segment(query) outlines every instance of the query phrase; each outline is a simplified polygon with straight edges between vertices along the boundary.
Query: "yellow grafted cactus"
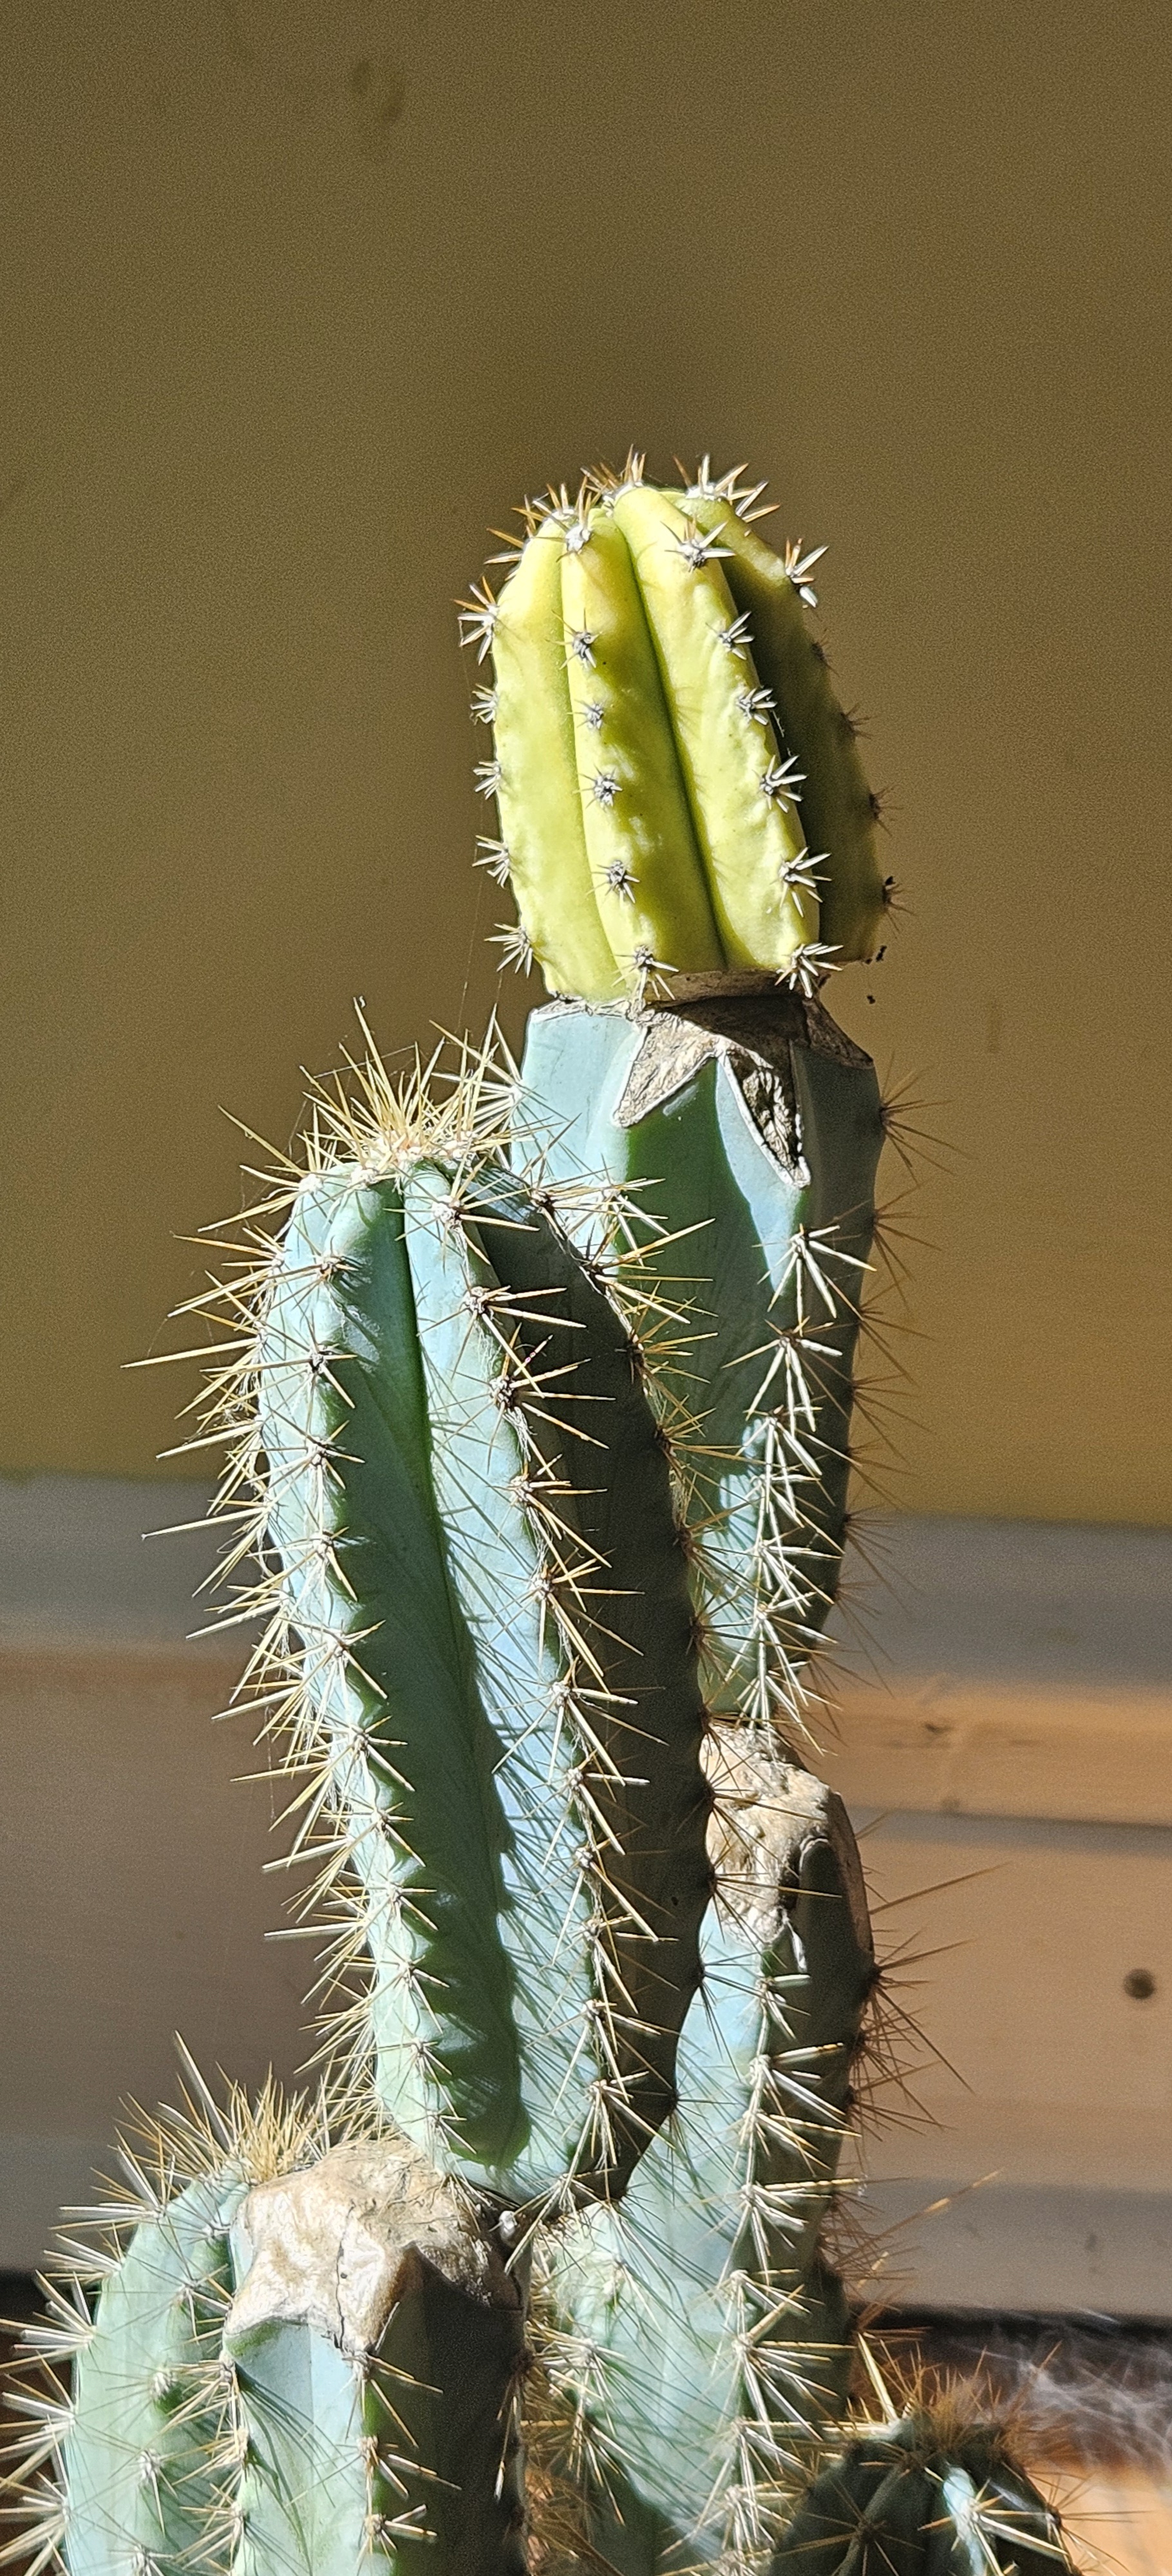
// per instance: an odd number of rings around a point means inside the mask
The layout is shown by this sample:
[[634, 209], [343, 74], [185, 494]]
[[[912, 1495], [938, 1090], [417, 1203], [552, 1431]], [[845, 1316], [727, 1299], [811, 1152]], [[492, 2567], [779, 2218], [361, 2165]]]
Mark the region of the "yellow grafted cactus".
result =
[[494, 757], [480, 765], [479, 786], [498, 801], [501, 836], [482, 840], [480, 862], [513, 890], [520, 920], [500, 941], [515, 963], [538, 962], [549, 990], [599, 1006], [671, 989], [672, 977], [751, 972], [797, 979], [804, 990], [829, 967], [874, 954], [890, 894], [876, 855], [877, 802], [864, 779], [851, 719], [836, 701], [821, 648], [806, 624], [812, 557], [772, 552], [750, 525], [758, 490], [702, 469], [692, 485], [660, 488], [643, 481], [641, 458], [631, 457], [623, 476], [587, 475], [574, 502], [564, 491], [524, 510], [526, 529], [498, 598], [482, 584], [464, 606], [463, 639], [493, 664], [493, 686], [478, 689], [475, 712], [494, 728]]

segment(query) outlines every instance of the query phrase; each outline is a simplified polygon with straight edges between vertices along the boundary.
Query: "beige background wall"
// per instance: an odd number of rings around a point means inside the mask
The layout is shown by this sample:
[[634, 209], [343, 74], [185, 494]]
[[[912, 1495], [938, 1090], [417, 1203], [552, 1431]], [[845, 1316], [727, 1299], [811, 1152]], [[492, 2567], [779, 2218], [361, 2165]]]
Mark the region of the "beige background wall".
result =
[[120, 1375], [199, 1270], [179, 1236], [237, 1203], [237, 1142], [217, 1102], [284, 1142], [299, 1109], [299, 1065], [335, 1062], [360, 991], [387, 1049], [487, 1011], [492, 889], [471, 874], [473, 748], [451, 602], [480, 565], [484, 529], [528, 489], [637, 439], [657, 469], [704, 449], [770, 474], [782, 533], [833, 541], [821, 591], [842, 692], [867, 710], [874, 781], [891, 792], [892, 862], [915, 904], [891, 957], [837, 1006], [928, 1098], [956, 1153], [949, 1176], [929, 1167], [915, 1213], [915, 1412], [898, 1499], [921, 1512], [1169, 1520], [1168, 1466], [1169, 727], [1167, 642], [1171, 49], [1164, 1], [732, 0], [728, 7], [402, 0], [130, 0], [108, 9], [23, 0], [5, 11], [0, 312], [4, 930], [3, 1470], [143, 1472], [168, 1437], [174, 1394], [162, 1374]]

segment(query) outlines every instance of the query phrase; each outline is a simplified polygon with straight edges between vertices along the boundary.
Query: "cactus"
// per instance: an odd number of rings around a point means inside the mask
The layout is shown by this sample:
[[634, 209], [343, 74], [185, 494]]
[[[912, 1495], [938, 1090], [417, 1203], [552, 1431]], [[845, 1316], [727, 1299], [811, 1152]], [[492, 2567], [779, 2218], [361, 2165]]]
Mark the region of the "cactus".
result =
[[[70, 2241], [37, 2342], [54, 2363], [73, 2362], [73, 2395], [19, 2396], [32, 2427], [24, 2442], [24, 2531], [8, 2553], [79, 2576], [175, 2576], [193, 2567], [239, 2576], [280, 2569], [321, 2576], [436, 2563], [467, 2563], [469, 2531], [490, 2576], [523, 2576], [515, 2406], [524, 2350], [524, 2296], [492, 2224], [400, 2138], [369, 2131], [332, 2145], [325, 2119], [268, 2091], [254, 2111], [236, 2094], [224, 2116], [197, 2081], [180, 2114], [164, 2115], [123, 2157], [124, 2190], [92, 2214], [97, 2242]], [[40, 2483], [55, 2450], [59, 2477]]]
[[[373, 1061], [353, 1093], [320, 1098], [278, 1241], [215, 1301], [244, 1327], [243, 1345], [214, 1382], [213, 1412], [233, 1441], [222, 1506], [240, 1517], [233, 1555], [260, 1547], [268, 1623], [249, 1670], [269, 1725], [290, 1735], [302, 1845], [323, 1852], [315, 1889], [334, 1918], [332, 1976], [362, 1973], [326, 2040], [343, 2139], [309, 2160], [300, 2136], [261, 2182], [243, 2115], [193, 2177], [159, 2186], [83, 2320], [76, 2403], [54, 2414], [70, 2502], [66, 2565], [96, 2576], [135, 2547], [163, 2572], [203, 2552], [232, 2570], [409, 2556], [412, 2515], [452, 2562], [493, 2569], [519, 2546], [514, 2437], [530, 2266], [542, 2285], [533, 2348], [574, 2429], [557, 2473], [628, 2576], [653, 2576], [666, 2546], [717, 2557], [737, 2529], [767, 2537], [802, 2427], [840, 2410], [846, 2312], [817, 2254], [873, 1965], [852, 1839], [835, 1801], [704, 1703], [681, 1493], [687, 1463], [653, 1408], [637, 1321], [647, 1302], [652, 1351], [664, 1300], [638, 1257], [582, 1258], [561, 1220], [590, 1210], [579, 1185], [533, 1187], [509, 1167], [483, 1063], [438, 1107], [422, 1084], [402, 1101]], [[321, 2285], [386, 2272], [391, 2219], [399, 2292], [351, 2332]], [[661, 2358], [658, 2386], [644, 2389], [631, 2365], [650, 2318]], [[440, 2211], [443, 2294], [427, 2229]]]
[[858, 1855], [842, 1806], [798, 1761], [806, 1659], [820, 1636], [843, 1548], [852, 1372], [884, 1120], [871, 1067], [820, 1005], [829, 966], [870, 952], [883, 912], [871, 798], [801, 612], [812, 558], [769, 556], [735, 476], [657, 492], [634, 463], [536, 511], [500, 601], [476, 593], [467, 630], [494, 653], [498, 760], [484, 765], [508, 837], [482, 854], [516, 885], [522, 932], [559, 1000], [533, 1017], [523, 1073], [467, 1049], [449, 1097], [430, 1068], [396, 1092], [377, 1057], [315, 1095], [303, 1162], [285, 1165], [264, 1205], [283, 1219], [203, 1307], [241, 1338], [212, 1380], [208, 1437], [228, 1437], [226, 1569], [261, 1560], [226, 1615], [266, 1618], [245, 1682], [294, 1779], [295, 1854], [318, 1864], [303, 1910], [326, 1925], [319, 2103], [214, 2101], [200, 2081], [124, 2160], [128, 2188], [65, 2253], [39, 2348], [75, 2376], [26, 2397], [19, 2487], [37, 2569], [77, 2576], [376, 2576], [514, 2576], [595, 2565], [633, 2576], [701, 2568], [865, 2576], [870, 2543], [908, 2575], [1065, 2553], [1056, 2525], [993, 2433], [923, 2408], [844, 2437], [854, 2355], [847, 2301], [826, 2236], [877, 1976]]
[[526, 529], [498, 598], [485, 582], [464, 605], [463, 638], [493, 660], [493, 686], [478, 691], [475, 710], [494, 730], [494, 755], [477, 773], [482, 791], [496, 795], [502, 835], [482, 843], [481, 862], [515, 893], [520, 927], [502, 934], [506, 955], [539, 965], [549, 989], [598, 1005], [678, 988], [680, 980], [739, 972], [794, 975], [809, 990], [828, 968], [872, 953], [893, 894], [875, 855], [878, 803], [863, 777], [850, 716], [836, 703], [821, 650], [803, 622], [815, 554], [775, 556], [751, 529], [760, 486], [744, 489], [734, 474], [713, 481], [706, 461], [692, 486], [664, 489], [645, 483], [641, 459], [632, 453], [623, 476], [587, 475], [574, 502], [563, 492], [523, 511]]
[[775, 2557], [774, 2576], [923, 2576], [1010, 2576], [1052, 2576], [1054, 2564], [1069, 2565], [1060, 2520], [1015, 2460], [1005, 2427], [953, 2395], [933, 2405], [919, 2392], [909, 2411], [868, 2426], [813, 2476]]

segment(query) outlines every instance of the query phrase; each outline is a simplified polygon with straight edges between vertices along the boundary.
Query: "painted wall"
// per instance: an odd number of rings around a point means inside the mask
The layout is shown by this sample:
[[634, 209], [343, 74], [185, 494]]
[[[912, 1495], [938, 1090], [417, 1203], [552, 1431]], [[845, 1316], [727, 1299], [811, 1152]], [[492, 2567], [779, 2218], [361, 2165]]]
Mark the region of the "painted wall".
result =
[[238, 1142], [217, 1103], [284, 1143], [299, 1111], [300, 1066], [336, 1063], [360, 992], [388, 1050], [488, 1011], [492, 888], [471, 873], [473, 747], [451, 603], [520, 494], [637, 440], [658, 469], [705, 449], [772, 477], [780, 533], [829, 540], [824, 625], [844, 696], [867, 711], [873, 778], [890, 796], [892, 862], [915, 907], [883, 967], [838, 996], [841, 1015], [934, 1104], [921, 1121], [952, 1145], [947, 1171], [929, 1162], [913, 1208], [913, 1405], [897, 1499], [917, 1511], [1145, 1521], [1172, 1518], [1166, 1348], [1172, 1205], [1166, 1182], [1171, 771], [1167, 677], [1171, 49], [1163, 0], [1081, 0], [1033, 13], [1011, 0], [735, 0], [728, 7], [411, 0], [126, 0], [116, 9], [13, 0], [4, 42], [0, 626], [5, 903], [3, 1468], [148, 1473], [179, 1393], [161, 1374], [121, 1375], [201, 1269], [182, 1237], [238, 1203]]

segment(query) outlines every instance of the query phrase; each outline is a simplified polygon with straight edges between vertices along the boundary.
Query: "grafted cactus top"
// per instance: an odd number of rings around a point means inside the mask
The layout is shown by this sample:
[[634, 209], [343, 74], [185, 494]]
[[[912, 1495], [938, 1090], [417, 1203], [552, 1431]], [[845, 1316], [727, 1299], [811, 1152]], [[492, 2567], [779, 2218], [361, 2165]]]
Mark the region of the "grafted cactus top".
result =
[[464, 606], [463, 638], [492, 659], [494, 686], [478, 691], [475, 711], [494, 728], [494, 757], [478, 769], [480, 787], [497, 798], [501, 838], [482, 842], [481, 862], [513, 890], [521, 920], [502, 942], [519, 964], [536, 958], [549, 989], [599, 1005], [652, 994], [674, 976], [756, 972], [794, 977], [808, 990], [829, 966], [872, 954], [884, 915], [886, 891], [875, 852], [876, 804], [860, 767], [852, 720], [838, 703], [804, 613], [812, 558], [768, 548], [749, 524], [756, 493], [706, 470], [686, 489], [648, 485], [635, 458], [620, 479], [601, 472], [585, 479], [574, 503], [564, 495], [525, 509], [526, 529], [498, 598], [485, 586]]

